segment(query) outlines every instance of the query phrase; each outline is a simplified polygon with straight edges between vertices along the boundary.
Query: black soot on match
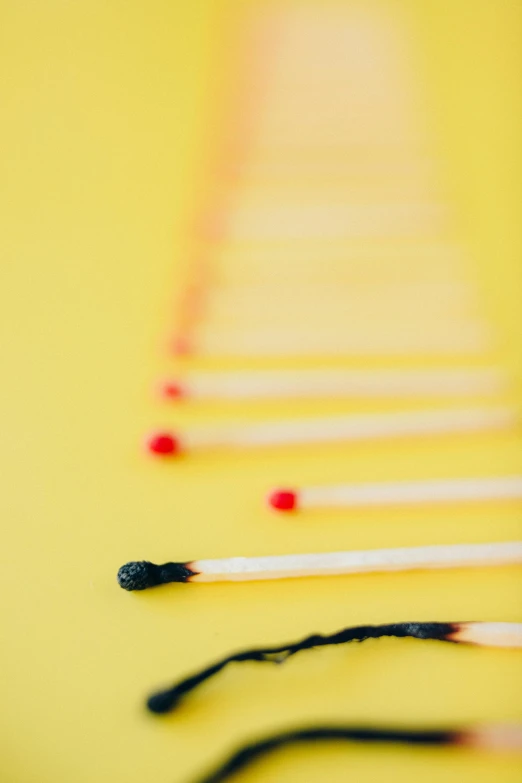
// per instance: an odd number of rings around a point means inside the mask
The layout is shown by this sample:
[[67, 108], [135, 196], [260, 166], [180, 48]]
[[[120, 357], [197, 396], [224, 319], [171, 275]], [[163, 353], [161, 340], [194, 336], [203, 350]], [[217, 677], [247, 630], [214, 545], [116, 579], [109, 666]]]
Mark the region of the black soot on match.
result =
[[163, 584], [174, 582], [187, 582], [197, 573], [186, 563], [177, 563], [171, 562], [161, 565], [157, 565], [147, 561], [133, 561], [125, 564], [119, 569], [117, 577], [119, 585], [124, 589], [130, 591], [138, 591], [143, 590]]
[[177, 706], [178, 700], [173, 697], [170, 691], [162, 691], [150, 696], [147, 701], [147, 706], [150, 711], [156, 714], [164, 714], [173, 710]]

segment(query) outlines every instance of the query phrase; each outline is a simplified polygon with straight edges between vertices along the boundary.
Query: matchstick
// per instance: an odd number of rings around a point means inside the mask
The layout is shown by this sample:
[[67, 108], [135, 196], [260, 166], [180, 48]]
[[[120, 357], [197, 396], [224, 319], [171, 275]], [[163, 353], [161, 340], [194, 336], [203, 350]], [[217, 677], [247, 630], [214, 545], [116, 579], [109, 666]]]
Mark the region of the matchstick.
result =
[[[333, 241], [328, 244], [327, 264], [325, 262], [325, 244], [320, 240], [313, 242], [283, 242], [267, 245], [242, 246], [230, 244], [216, 250], [216, 271], [213, 278], [219, 285], [226, 284], [229, 290], [241, 291], [247, 288], [258, 291], [263, 288], [274, 291], [274, 284], [282, 279], [290, 284], [299, 279], [300, 283], [316, 283], [320, 287], [338, 285], [344, 289], [348, 286], [374, 285], [377, 268], [379, 286], [397, 285], [398, 278], [415, 287], [432, 285], [434, 291], [456, 286], [465, 287], [470, 293], [472, 288], [465, 274], [466, 253], [462, 246], [441, 238], [436, 240], [406, 241], [391, 241], [384, 244], [365, 240]], [[373, 187], [370, 181], [366, 187]]]
[[447, 434], [501, 429], [513, 426], [518, 420], [515, 411], [508, 407], [494, 407], [414, 411], [336, 416], [332, 417], [274, 421], [189, 432], [181, 438], [169, 431], [155, 432], [147, 441], [148, 451], [164, 457], [177, 455], [186, 449], [199, 448], [231, 447], [250, 448], [260, 447], [361, 441], [374, 439]]
[[259, 759], [286, 746], [338, 741], [347, 742], [401, 744], [431, 747], [436, 746], [452, 746], [469, 747], [485, 751], [502, 752], [522, 752], [522, 725], [492, 725], [473, 728], [427, 729], [382, 728], [352, 725], [324, 725], [294, 729], [271, 735], [249, 742], [233, 753], [213, 771], [198, 779], [197, 783], [223, 783], [248, 767]]
[[199, 355], [243, 358], [262, 357], [293, 357], [356, 358], [368, 356], [389, 357], [402, 357], [414, 354], [426, 356], [469, 356], [482, 354], [491, 349], [491, 332], [483, 323], [477, 320], [470, 322], [463, 319], [449, 328], [446, 324], [431, 325], [427, 320], [404, 326], [376, 321], [368, 332], [369, 322], [335, 324], [319, 331], [315, 322], [313, 327], [305, 324], [291, 329], [274, 328], [268, 320], [264, 327], [256, 330], [235, 327], [225, 330], [206, 323], [198, 335], [193, 348]]
[[304, 207], [299, 204], [285, 208], [259, 210], [236, 208], [228, 218], [227, 235], [231, 241], [256, 242], [269, 240], [330, 239], [360, 237], [369, 238], [394, 237], [407, 235], [415, 237], [429, 235], [436, 236], [442, 234], [447, 226], [448, 220], [447, 210], [444, 204], [431, 201], [398, 203], [393, 200], [381, 203], [336, 205], [326, 204], [314, 208]]
[[444, 545], [404, 548], [257, 557], [238, 557], [180, 562], [168, 562], [159, 566], [148, 561], [130, 562], [120, 567], [117, 578], [121, 588], [131, 591], [141, 590], [172, 582], [210, 582], [264, 580], [361, 573], [370, 573], [505, 565], [522, 563], [522, 541]]
[[304, 487], [297, 489], [277, 489], [269, 494], [268, 501], [270, 506], [281, 511], [312, 508], [345, 508], [372, 507], [394, 505], [412, 505], [430, 503], [443, 503], [522, 499], [522, 476], [501, 476], [495, 477], [458, 478], [410, 482], [395, 482]]
[[388, 637], [409, 638], [459, 643], [490, 647], [522, 648], [522, 623], [497, 622], [403, 622], [392, 624], [349, 627], [328, 635], [314, 634], [296, 642], [278, 646], [245, 650], [225, 657], [217, 662], [178, 682], [173, 686], [155, 693], [147, 700], [147, 705], [151, 712], [161, 714], [175, 710], [186, 697], [202, 684], [219, 673], [230, 664], [253, 661], [280, 664], [299, 652], [326, 646], [332, 646]]
[[165, 382], [162, 387], [163, 396], [170, 399], [209, 400], [232, 400], [304, 398], [385, 397], [436, 397], [442, 395], [457, 396], [498, 393], [506, 387], [506, 379], [498, 369], [486, 367], [462, 369], [396, 370], [392, 369], [370, 370], [336, 369], [241, 371], [207, 373], [195, 371], [182, 380], [173, 379]]

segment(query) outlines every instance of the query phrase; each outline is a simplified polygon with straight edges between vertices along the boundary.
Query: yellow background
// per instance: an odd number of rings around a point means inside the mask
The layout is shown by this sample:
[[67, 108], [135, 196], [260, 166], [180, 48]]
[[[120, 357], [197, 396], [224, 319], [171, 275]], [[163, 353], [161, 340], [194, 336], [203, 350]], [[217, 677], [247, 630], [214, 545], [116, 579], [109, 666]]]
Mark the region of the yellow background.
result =
[[[291, 723], [331, 720], [424, 724], [522, 720], [522, 654], [393, 640], [303, 655], [281, 667], [245, 665], [216, 678], [171, 718], [153, 719], [141, 705], [149, 691], [236, 647], [276, 642], [355, 623], [463, 619], [522, 620], [521, 581], [515, 569], [168, 588], [137, 595], [121, 592], [114, 579], [118, 566], [129, 559], [178, 559], [521, 537], [521, 513], [516, 505], [362, 512], [355, 517], [331, 512], [288, 519], [269, 514], [260, 499], [271, 484], [513, 472], [521, 468], [520, 442], [515, 435], [476, 436], [464, 441], [419, 442], [243, 455], [198, 455], [177, 464], [159, 465], [142, 454], [139, 441], [152, 426], [225, 415], [209, 406], [178, 413], [154, 398], [153, 383], [170, 369], [165, 347], [183, 257], [187, 222], [205, 187], [204, 159], [211, 149], [226, 56], [226, 37], [238, 16], [231, 4], [198, 0], [1, 0], [0, 61], [1, 83], [0, 159], [2, 378], [2, 586], [2, 689], [0, 775], [8, 783], [187, 781], [247, 736]], [[522, 184], [520, 87], [522, 7], [517, 0], [404, 0], [415, 29], [415, 41], [442, 149], [455, 173], [455, 193], [473, 245], [485, 309], [498, 329], [501, 360], [519, 372], [521, 279], [519, 213]], [[522, 767], [514, 756], [498, 759], [465, 752], [336, 747], [286, 752], [245, 774], [243, 780], [330, 780], [519, 781]]]

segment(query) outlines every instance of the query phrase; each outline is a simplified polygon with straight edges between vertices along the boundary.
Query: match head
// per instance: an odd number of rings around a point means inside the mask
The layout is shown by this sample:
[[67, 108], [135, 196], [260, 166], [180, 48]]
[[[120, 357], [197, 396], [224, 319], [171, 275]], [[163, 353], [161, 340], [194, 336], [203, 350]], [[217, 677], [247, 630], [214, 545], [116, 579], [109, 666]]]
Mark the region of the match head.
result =
[[122, 566], [118, 571], [117, 578], [119, 585], [124, 589], [130, 591], [137, 591], [156, 586], [161, 583], [160, 575], [158, 566], [147, 561], [131, 561]]
[[173, 353], [178, 356], [189, 356], [192, 352], [192, 346], [191, 342], [187, 336], [180, 335], [174, 338], [171, 345]]
[[164, 714], [171, 711], [176, 708], [179, 700], [172, 691], [160, 691], [150, 696], [147, 701], [147, 706], [150, 711], [156, 714]]
[[296, 490], [284, 489], [278, 489], [271, 493], [268, 498], [269, 505], [273, 508], [280, 511], [292, 511], [298, 508], [298, 496]]
[[181, 445], [179, 440], [173, 433], [167, 432], [155, 432], [147, 439], [147, 448], [150, 453], [163, 457], [169, 457], [177, 455], [181, 452]]
[[186, 395], [186, 390], [181, 383], [174, 381], [165, 381], [161, 387], [161, 393], [164, 398], [171, 400], [178, 400], [183, 399]]

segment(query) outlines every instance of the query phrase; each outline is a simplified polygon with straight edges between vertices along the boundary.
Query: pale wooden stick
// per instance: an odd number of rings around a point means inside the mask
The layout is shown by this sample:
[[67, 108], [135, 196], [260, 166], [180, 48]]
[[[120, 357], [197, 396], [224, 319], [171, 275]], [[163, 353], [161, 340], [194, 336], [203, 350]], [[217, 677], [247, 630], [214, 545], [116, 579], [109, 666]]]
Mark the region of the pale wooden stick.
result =
[[264, 328], [256, 330], [218, 329], [215, 324], [211, 328], [205, 324], [197, 331], [196, 350], [198, 354], [243, 357], [321, 356], [327, 358], [374, 356], [405, 356], [418, 353], [430, 356], [478, 355], [492, 348], [490, 331], [480, 322], [463, 321], [450, 329], [443, 326], [436, 326], [425, 321], [417, 322], [415, 330], [410, 324], [405, 328], [400, 325], [396, 327], [385, 323], [372, 324], [370, 330], [362, 331], [363, 323], [360, 330], [342, 332], [331, 327], [326, 331], [316, 328], [272, 329], [269, 320]]
[[522, 541], [516, 542], [428, 546], [424, 547], [294, 555], [284, 555], [271, 557], [216, 559], [194, 561], [189, 567], [197, 573], [189, 581], [200, 582], [266, 580], [312, 576], [439, 569], [504, 565], [522, 563]]
[[[255, 448], [259, 447], [351, 442], [379, 439], [486, 431], [509, 428], [517, 425], [518, 417], [513, 409], [506, 407], [477, 408], [471, 408], [350, 415], [331, 417], [276, 421], [208, 429], [192, 430], [180, 437], [170, 432], [155, 433], [148, 439], [148, 447], [151, 452], [167, 456], [178, 454], [186, 449], [201, 448]], [[159, 450], [154, 447], [159, 437], [165, 442], [169, 440], [172, 447]]]
[[522, 648], [522, 623], [500, 622], [468, 622], [466, 623], [458, 623], [458, 627], [451, 637], [451, 641], [476, 645], [480, 646], [514, 648]]
[[314, 238], [319, 237], [326, 239], [345, 237], [390, 237], [407, 234], [414, 236], [423, 235], [427, 233], [436, 237], [445, 226], [447, 217], [443, 204], [426, 202], [405, 204], [389, 203], [341, 206], [324, 205], [321, 209], [301, 207], [273, 210], [237, 210], [229, 216], [227, 234], [232, 240], [257, 240], [295, 238]]
[[460, 743], [466, 745], [487, 751], [500, 752], [520, 752], [522, 749], [522, 724], [506, 724], [504, 725], [495, 725], [478, 727], [462, 733]]

